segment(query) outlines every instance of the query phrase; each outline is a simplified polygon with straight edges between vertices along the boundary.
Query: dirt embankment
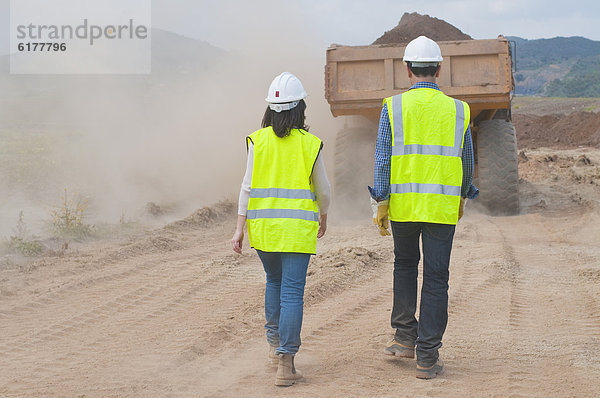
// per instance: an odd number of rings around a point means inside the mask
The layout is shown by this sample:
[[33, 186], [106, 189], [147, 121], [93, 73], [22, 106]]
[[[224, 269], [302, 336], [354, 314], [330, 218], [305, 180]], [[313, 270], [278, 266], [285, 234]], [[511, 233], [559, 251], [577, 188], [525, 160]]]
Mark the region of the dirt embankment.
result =
[[404, 13], [398, 25], [392, 29], [386, 32], [371, 44], [405, 44], [419, 36], [424, 35], [435, 41], [472, 40], [472, 37], [464, 33], [457, 28], [443, 20], [425, 15], [414, 13]]
[[533, 148], [544, 147], [567, 148], [576, 148], [581, 146], [596, 147], [600, 147], [600, 113], [586, 112], [577, 112], [566, 115], [561, 115], [555, 114], [551, 115], [513, 114], [513, 121], [517, 134], [517, 140], [519, 148]]

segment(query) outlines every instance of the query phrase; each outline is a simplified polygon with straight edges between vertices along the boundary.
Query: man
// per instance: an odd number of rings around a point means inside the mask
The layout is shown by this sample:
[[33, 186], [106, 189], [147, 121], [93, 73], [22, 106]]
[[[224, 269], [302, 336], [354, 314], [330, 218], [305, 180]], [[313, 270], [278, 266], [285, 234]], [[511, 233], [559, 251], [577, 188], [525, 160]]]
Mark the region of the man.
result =
[[[470, 129], [470, 109], [466, 103], [443, 95], [436, 83], [440, 71], [442, 58], [440, 48], [434, 41], [421, 35], [407, 45], [403, 59], [407, 65], [407, 70], [412, 86], [407, 92], [385, 99], [381, 115], [375, 155], [374, 188], [369, 187], [374, 214], [374, 223], [378, 225], [381, 235], [388, 235], [388, 216], [394, 240], [394, 299], [390, 325], [396, 330], [394, 339], [384, 348], [384, 354], [414, 358], [416, 349], [417, 363], [416, 378], [431, 379], [442, 373], [444, 368], [438, 352], [447, 323], [448, 313], [448, 295], [449, 263], [455, 227], [462, 214], [465, 198], [474, 199], [479, 191], [472, 185], [473, 153]], [[415, 317], [417, 297], [417, 279], [420, 256], [419, 239], [421, 235], [423, 244], [423, 277], [419, 321]]]

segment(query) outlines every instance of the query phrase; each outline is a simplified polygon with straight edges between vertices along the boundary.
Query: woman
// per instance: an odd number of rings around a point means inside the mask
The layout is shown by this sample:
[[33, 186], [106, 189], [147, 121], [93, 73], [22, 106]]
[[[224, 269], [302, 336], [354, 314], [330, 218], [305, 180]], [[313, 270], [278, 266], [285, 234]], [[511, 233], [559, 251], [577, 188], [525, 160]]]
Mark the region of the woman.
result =
[[307, 95], [300, 81], [289, 72], [285, 72], [273, 79], [266, 100], [269, 104], [263, 117], [262, 128], [247, 137], [248, 158], [246, 172], [240, 192], [237, 227], [232, 240], [233, 251], [241, 253], [244, 234], [243, 229], [247, 220], [250, 246], [255, 248], [266, 272], [265, 307], [267, 341], [270, 346], [269, 356], [272, 363], [278, 363], [275, 385], [288, 387], [303, 377], [294, 367], [294, 357], [301, 343], [300, 336], [303, 312], [303, 295], [310, 255], [316, 253], [316, 239], [324, 236], [327, 226], [327, 212], [330, 200], [330, 188], [321, 154], [322, 144], [320, 139], [308, 132], [304, 114], [306, 107], [304, 99]]

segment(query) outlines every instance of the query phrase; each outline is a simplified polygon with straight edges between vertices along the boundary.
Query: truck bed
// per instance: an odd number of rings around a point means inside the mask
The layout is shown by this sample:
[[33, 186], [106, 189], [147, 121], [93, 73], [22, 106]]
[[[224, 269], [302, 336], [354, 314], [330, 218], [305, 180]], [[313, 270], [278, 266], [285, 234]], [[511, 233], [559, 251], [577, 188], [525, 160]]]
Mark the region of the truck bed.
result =
[[[411, 86], [403, 59], [405, 45], [340, 46], [334, 44], [327, 49], [327, 63], [325, 69], [325, 94], [334, 116], [347, 115], [363, 115], [374, 121], [378, 119], [383, 99], [406, 90]], [[473, 119], [486, 110], [510, 109], [510, 99], [513, 86], [509, 42], [500, 35], [497, 39], [483, 40], [448, 41], [439, 43], [444, 58], [438, 83], [443, 93], [470, 103]]]

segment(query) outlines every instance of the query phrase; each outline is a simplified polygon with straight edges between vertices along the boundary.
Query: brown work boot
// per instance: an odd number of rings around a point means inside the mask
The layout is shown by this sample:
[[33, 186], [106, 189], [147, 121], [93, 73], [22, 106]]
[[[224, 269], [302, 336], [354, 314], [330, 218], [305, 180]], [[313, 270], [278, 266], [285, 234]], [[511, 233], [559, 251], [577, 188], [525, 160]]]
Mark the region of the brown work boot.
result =
[[441, 359], [438, 359], [436, 363], [429, 367], [425, 367], [417, 365], [416, 373], [416, 377], [420, 379], [431, 379], [436, 377], [439, 375], [443, 374], [444, 370], [444, 365]]
[[275, 386], [290, 386], [294, 384], [298, 380], [302, 379], [302, 374], [295, 369], [294, 362], [294, 355], [288, 354], [279, 354], [279, 362], [276, 377]]
[[277, 347], [269, 345], [268, 362], [271, 365], [278, 366], [279, 362], [279, 358], [275, 351]]
[[384, 354], [389, 355], [394, 355], [399, 357], [410, 358], [414, 358], [415, 354], [415, 347], [402, 344], [397, 341], [393, 338], [384, 348]]

